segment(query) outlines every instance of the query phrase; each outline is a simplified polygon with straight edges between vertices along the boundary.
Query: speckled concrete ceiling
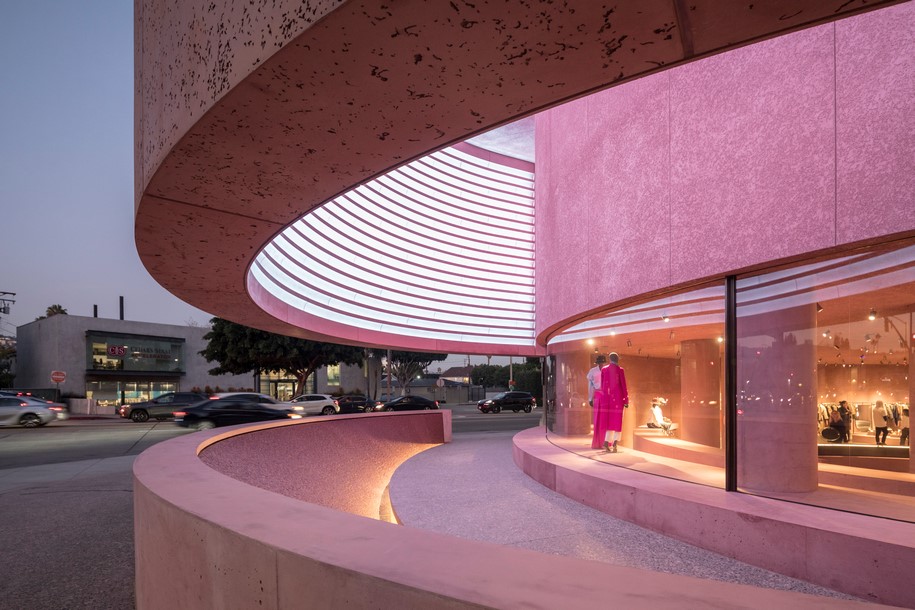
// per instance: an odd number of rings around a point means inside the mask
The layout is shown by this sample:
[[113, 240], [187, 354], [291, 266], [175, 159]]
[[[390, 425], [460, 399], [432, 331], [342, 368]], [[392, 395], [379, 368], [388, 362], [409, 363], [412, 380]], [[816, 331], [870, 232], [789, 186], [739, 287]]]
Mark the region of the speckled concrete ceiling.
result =
[[[328, 337], [281, 322], [254, 307], [246, 287], [246, 271], [261, 246], [307, 211], [358, 184], [427, 153], [563, 101], [712, 53], [896, 2], [832, 0], [748, 2], [645, 0], [638, 2], [374, 2], [178, 2], [174, 0], [137, 0], [136, 151], [137, 184], [136, 239], [139, 255], [154, 278], [183, 300], [221, 317], [284, 334], [359, 342], [356, 336]], [[432, 350], [436, 345], [392, 336], [391, 345]], [[491, 353], [514, 353], [508, 348]]]

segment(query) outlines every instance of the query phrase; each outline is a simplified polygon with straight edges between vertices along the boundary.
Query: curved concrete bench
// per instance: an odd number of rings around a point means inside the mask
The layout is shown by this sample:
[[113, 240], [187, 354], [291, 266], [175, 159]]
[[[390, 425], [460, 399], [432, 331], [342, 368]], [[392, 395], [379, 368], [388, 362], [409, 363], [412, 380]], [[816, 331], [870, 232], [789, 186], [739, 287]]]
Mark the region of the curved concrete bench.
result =
[[397, 465], [421, 448], [450, 440], [450, 411], [441, 411], [316, 418], [188, 435], [155, 445], [140, 456], [134, 465], [137, 606], [140, 610], [167, 608], [471, 608], [597, 608], [612, 602], [632, 608], [737, 607], [753, 608], [792, 607], [816, 608], [861, 607], [860, 603], [662, 574], [465, 540], [387, 523], [341, 510], [344, 505], [360, 513], [373, 511], [371, 504], [382, 495], [383, 480]]

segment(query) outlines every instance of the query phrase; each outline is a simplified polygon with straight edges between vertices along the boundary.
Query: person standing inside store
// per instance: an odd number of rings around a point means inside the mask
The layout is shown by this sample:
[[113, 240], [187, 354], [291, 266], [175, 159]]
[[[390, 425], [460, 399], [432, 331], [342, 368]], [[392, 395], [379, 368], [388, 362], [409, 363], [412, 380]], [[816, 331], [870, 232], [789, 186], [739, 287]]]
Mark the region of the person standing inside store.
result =
[[903, 408], [902, 411], [899, 426], [901, 431], [900, 440], [900, 446], [908, 446], [910, 442], [909, 437], [910, 432], [909, 425], [910, 427], [909, 408]]
[[614, 352], [609, 355], [609, 364], [601, 370], [601, 390], [606, 416], [606, 429], [604, 446], [606, 450], [614, 453], [618, 453], [618, 443], [621, 437], [623, 410], [629, 406], [629, 399], [624, 370], [619, 365], [619, 355]]
[[845, 423], [839, 411], [837, 409], [830, 412], [829, 428], [835, 429], [839, 435], [838, 438], [839, 442], [843, 443], [847, 442], [847, 432]]
[[875, 428], [875, 436], [877, 446], [882, 446], [886, 444], [886, 440], [888, 433], [888, 413], [882, 400], [877, 400], [873, 412], [873, 420]]
[[845, 432], [840, 442], [846, 443], [850, 442], [851, 426], [851, 410], [848, 408], [847, 401], [843, 400], [839, 402], [838, 411], [844, 423]]

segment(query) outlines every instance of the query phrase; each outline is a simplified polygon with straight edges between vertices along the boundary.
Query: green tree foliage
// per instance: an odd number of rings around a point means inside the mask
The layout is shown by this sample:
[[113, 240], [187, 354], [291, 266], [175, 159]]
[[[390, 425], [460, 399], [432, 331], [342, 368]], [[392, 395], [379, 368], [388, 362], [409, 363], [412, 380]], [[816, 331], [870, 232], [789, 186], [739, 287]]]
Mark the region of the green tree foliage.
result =
[[36, 320], [46, 319], [55, 315], [68, 315], [68, 310], [59, 304], [55, 304], [50, 306], [46, 309], [46, 315], [37, 317]]
[[407, 389], [414, 379], [421, 375], [424, 371], [432, 362], [445, 360], [448, 355], [422, 352], [398, 351], [391, 351], [391, 375], [398, 380], [402, 395], [405, 394]]
[[320, 342], [279, 335], [255, 329], [218, 318], [212, 318], [211, 329], [203, 338], [208, 341], [207, 348], [199, 353], [209, 362], [217, 362], [218, 366], [209, 370], [209, 374], [243, 374], [253, 371], [264, 373], [285, 372], [295, 376], [297, 381], [295, 394], [302, 394], [305, 390], [304, 385], [307, 378], [318, 369], [324, 366], [339, 364], [360, 364], [364, 356], [362, 348]]
[[15, 375], [11, 373], [11, 362], [16, 353], [15, 349], [11, 347], [0, 346], [0, 388], [6, 388], [14, 386]]
[[482, 386], [485, 392], [486, 388], [501, 387], [507, 387], [509, 379], [509, 367], [496, 365], [484, 364], [473, 366], [470, 376], [472, 384]]

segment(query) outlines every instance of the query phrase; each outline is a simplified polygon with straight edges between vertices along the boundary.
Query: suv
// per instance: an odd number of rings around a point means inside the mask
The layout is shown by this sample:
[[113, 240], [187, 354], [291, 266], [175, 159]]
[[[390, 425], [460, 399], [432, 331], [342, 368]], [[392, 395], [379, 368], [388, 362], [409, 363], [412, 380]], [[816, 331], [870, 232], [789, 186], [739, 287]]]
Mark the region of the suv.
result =
[[174, 392], [164, 394], [154, 399], [147, 401], [124, 405], [118, 410], [122, 417], [128, 418], [135, 422], [144, 422], [151, 418], [162, 420], [172, 418], [174, 411], [192, 404], [207, 400], [207, 395], [195, 392]]
[[480, 400], [477, 404], [479, 410], [484, 413], [498, 413], [505, 409], [509, 409], [516, 413], [523, 410], [526, 413], [530, 413], [536, 406], [536, 399], [528, 392], [514, 391], [500, 393], [491, 398]]
[[356, 413], [363, 412], [367, 413], [374, 412], [376, 405], [375, 401], [364, 395], [346, 395], [338, 397], [337, 401], [340, 413]]
[[338, 402], [333, 396], [324, 394], [303, 394], [288, 401], [293, 405], [302, 407], [304, 413], [311, 415], [332, 415], [338, 413], [340, 409]]

